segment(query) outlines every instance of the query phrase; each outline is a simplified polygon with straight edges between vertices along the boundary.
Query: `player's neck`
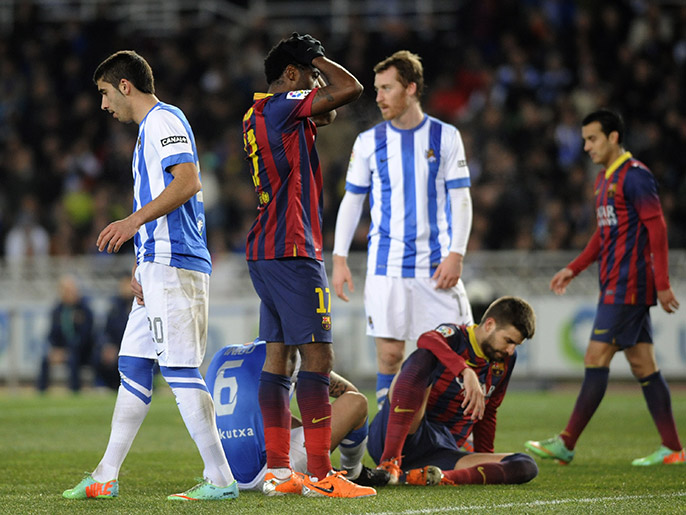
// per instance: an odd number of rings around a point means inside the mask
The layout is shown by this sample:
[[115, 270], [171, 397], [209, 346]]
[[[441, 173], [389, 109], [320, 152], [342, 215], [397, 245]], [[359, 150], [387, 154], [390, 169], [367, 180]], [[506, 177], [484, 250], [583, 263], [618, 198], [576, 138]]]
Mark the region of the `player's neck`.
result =
[[606, 162], [604, 163], [603, 164], [603, 168], [606, 169], [610, 167], [619, 157], [623, 155], [626, 151], [623, 147], [619, 146], [611, 152], [611, 153], [608, 157]]
[[153, 94], [146, 94], [140, 98], [134, 107], [133, 112], [133, 118], [136, 123], [140, 125], [142, 121], [147, 115], [157, 104], [160, 100]]
[[419, 103], [417, 102], [412, 102], [409, 107], [398, 116], [390, 120], [393, 127], [403, 130], [412, 129], [420, 125], [424, 118], [424, 114]]

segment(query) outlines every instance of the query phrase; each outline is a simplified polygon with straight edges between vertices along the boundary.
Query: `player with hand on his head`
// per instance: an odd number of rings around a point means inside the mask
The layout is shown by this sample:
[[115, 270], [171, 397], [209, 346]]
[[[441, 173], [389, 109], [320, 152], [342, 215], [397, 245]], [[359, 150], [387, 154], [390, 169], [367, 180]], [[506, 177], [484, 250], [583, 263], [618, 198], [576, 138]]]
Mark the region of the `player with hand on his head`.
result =
[[403, 49], [374, 66], [376, 101], [384, 121], [359, 135], [354, 145], [346, 178], [346, 192], [341, 202], [336, 222], [332, 282], [336, 295], [347, 302], [344, 284], [354, 291], [352, 276], [347, 263], [347, 255], [362, 212], [365, 196], [369, 194], [371, 222], [368, 238], [368, 254], [364, 298], [367, 321], [367, 334], [375, 338], [377, 353], [377, 404], [381, 406], [393, 378], [403, 361], [405, 340], [415, 340], [420, 334], [446, 320], [451, 320], [459, 324], [471, 324], [473, 318], [461, 275], [472, 219], [469, 172], [460, 133], [455, 127], [423, 113], [420, 101], [424, 84], [423, 69], [419, 56]]
[[[264, 363], [266, 351], [266, 342], [256, 340], [246, 344], [228, 345], [216, 352], [207, 370], [206, 381], [215, 403], [217, 415], [217, 424], [225, 454], [238, 483], [239, 489], [261, 489], [267, 471], [263, 423], [258, 400], [259, 375]], [[346, 478], [358, 484], [368, 486], [384, 486], [390, 478], [386, 471], [363, 466], [362, 461], [366, 448], [368, 429], [367, 417], [368, 405], [366, 397], [360, 393], [354, 385], [333, 371], [328, 393], [335, 399], [332, 403], [330, 450], [339, 449], [342, 470], [346, 472]], [[293, 416], [290, 443], [290, 462], [294, 473], [303, 474], [307, 472], [307, 463], [302, 422]], [[274, 495], [282, 494], [277, 490]]]
[[[524, 453], [494, 453], [497, 409], [503, 401], [516, 359], [516, 347], [535, 333], [535, 313], [527, 302], [517, 297], [501, 297], [492, 303], [485, 312], [479, 325], [443, 324], [421, 335], [417, 343], [418, 349], [408, 357], [392, 384], [388, 397], [370, 426], [368, 449], [373, 459], [392, 476], [391, 482], [419, 485], [504, 484], [526, 483], [536, 477], [538, 470], [534, 460]], [[474, 453], [459, 449], [473, 432]]]
[[192, 130], [184, 114], [176, 107], [159, 101], [155, 94], [153, 73], [148, 63], [134, 51], [120, 51], [110, 56], [97, 67], [93, 79], [102, 97], [101, 108], [123, 123], [136, 122], [139, 126], [137, 144], [133, 155], [134, 213], [124, 219], [111, 223], [98, 235], [97, 244], [99, 251], [117, 252], [123, 243], [134, 237], [136, 260], [131, 283], [135, 298], [122, 339], [118, 363], [121, 381], [113, 414], [110, 437], [104, 456], [94, 471], [73, 488], [65, 491], [62, 496], [71, 499], [104, 498], [118, 496], [118, 477], [121, 466], [148, 411], [152, 397], [153, 368], [157, 360], [162, 375], [172, 389], [183, 420], [204, 462], [203, 481], [185, 492], [168, 496], [169, 500], [215, 500], [232, 499], [238, 497], [238, 488], [223, 452], [214, 419], [214, 404], [199, 370], [206, 348], [208, 313], [208, 291], [211, 262], [206, 240], [198, 154]]
[[[317, 127], [333, 122], [336, 108], [358, 99], [363, 89], [355, 77], [341, 66], [325, 57], [322, 44], [310, 36], [294, 33], [271, 49], [264, 62], [268, 93], [255, 95], [255, 102], [243, 118], [244, 145], [259, 203], [257, 217], [247, 236], [246, 254], [250, 276], [260, 300], [259, 338], [267, 342], [266, 357], [259, 384], [259, 399], [264, 425], [267, 465], [263, 492], [267, 495], [286, 493], [333, 497], [364, 497], [377, 494], [373, 488], [356, 485], [332, 469], [329, 453], [331, 441], [331, 405], [329, 399], [329, 376], [333, 361], [329, 286], [323, 261], [322, 221], [323, 180], [315, 142]], [[302, 360], [296, 396], [303, 422], [308, 471], [315, 479], [292, 472], [289, 456], [291, 418], [288, 392], [291, 384], [289, 364], [296, 351], [300, 353]]]
[[648, 407], [662, 440], [662, 446], [650, 455], [632, 461], [633, 466], [686, 463], [686, 456], [678, 435], [672, 411], [669, 387], [658, 369], [653, 343], [650, 309], [658, 301], [666, 313], [673, 313], [680, 307], [669, 283], [667, 232], [654, 177], [645, 165], [631, 156], [623, 147], [624, 123], [617, 113], [604, 109], [589, 114], [582, 122], [582, 135], [585, 150], [593, 162], [603, 166], [595, 181], [597, 228], [586, 247], [576, 259], [555, 274], [550, 283], [550, 290], [561, 296], [573, 278], [595, 261], [599, 263], [600, 295], [591, 337], [585, 356], [585, 377], [572, 413], [564, 431], [557, 436], [544, 441], [527, 441], [524, 446], [539, 457], [554, 459], [564, 465], [573, 460], [576, 442], [602, 400], [608, 384], [610, 363], [617, 351], [623, 351], [634, 375], [640, 384]]

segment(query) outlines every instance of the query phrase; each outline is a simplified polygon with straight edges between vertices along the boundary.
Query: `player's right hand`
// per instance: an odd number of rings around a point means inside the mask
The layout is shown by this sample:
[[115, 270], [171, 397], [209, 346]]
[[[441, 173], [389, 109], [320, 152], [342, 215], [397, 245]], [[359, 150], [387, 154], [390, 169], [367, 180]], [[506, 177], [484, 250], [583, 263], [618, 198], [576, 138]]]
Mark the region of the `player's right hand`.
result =
[[485, 396], [477, 375], [475, 371], [468, 366], [461, 373], [463, 381], [464, 393], [464, 399], [461, 405], [464, 410], [464, 415], [470, 415], [471, 420], [482, 420], [485, 410]]
[[563, 295], [566, 291], [566, 287], [571, 281], [574, 277], [574, 272], [570, 269], [565, 267], [556, 273], [553, 277], [550, 282], [550, 290], [559, 295]]
[[344, 291], [344, 286], [347, 282], [350, 292], [354, 292], [354, 286], [351, 272], [347, 264], [347, 259], [343, 256], [333, 255], [333, 262], [332, 283], [335, 292], [338, 297], [348, 303], [349, 299]]

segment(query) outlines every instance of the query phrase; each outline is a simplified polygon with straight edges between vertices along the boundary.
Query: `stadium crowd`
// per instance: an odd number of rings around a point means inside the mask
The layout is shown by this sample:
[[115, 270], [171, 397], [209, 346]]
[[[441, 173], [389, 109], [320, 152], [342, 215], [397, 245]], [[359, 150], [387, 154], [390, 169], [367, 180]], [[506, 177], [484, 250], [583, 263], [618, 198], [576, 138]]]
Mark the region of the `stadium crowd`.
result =
[[[323, 19], [308, 19], [306, 27], [291, 27], [320, 37], [332, 58], [346, 66], [367, 88], [360, 100], [341, 109], [334, 125], [320, 129], [318, 143], [325, 180], [325, 243], [329, 252], [333, 245], [333, 230], [354, 135], [380, 120], [374, 101], [372, 65], [398, 49], [410, 49], [423, 57], [428, 87], [423, 102], [426, 111], [460, 128], [471, 170], [474, 217], [469, 249], [581, 249], [595, 226], [592, 185], [597, 169], [583, 153], [579, 120], [598, 107], [611, 107], [623, 113], [627, 126], [626, 148], [650, 167], [658, 180], [672, 248], [686, 248], [686, 126], [686, 103], [680, 93], [686, 88], [686, 6], [642, 0], [597, 2], [565, 0], [480, 0], [459, 3], [454, 30], [433, 30], [430, 16], [419, 25], [391, 12], [392, 1], [383, 2], [388, 14], [368, 14], [376, 20], [350, 19], [350, 33], [331, 32]], [[241, 121], [255, 91], [266, 90], [262, 59], [274, 41], [267, 19], [259, 21], [236, 41], [219, 22], [187, 27], [163, 38], [132, 30], [103, 16], [90, 21], [45, 22], [38, 5], [21, 2], [10, 30], [0, 38], [0, 233], [3, 255], [10, 260], [38, 254], [65, 255], [96, 253], [97, 231], [131, 210], [131, 181], [128, 172], [137, 131], [98, 113], [100, 98], [91, 79], [96, 64], [113, 51], [130, 47], [145, 57], [156, 70], [158, 98], [182, 107], [194, 128], [200, 153], [209, 244], [213, 255], [242, 251], [257, 202], [243, 157]], [[366, 248], [366, 226], [360, 225], [353, 249]]]

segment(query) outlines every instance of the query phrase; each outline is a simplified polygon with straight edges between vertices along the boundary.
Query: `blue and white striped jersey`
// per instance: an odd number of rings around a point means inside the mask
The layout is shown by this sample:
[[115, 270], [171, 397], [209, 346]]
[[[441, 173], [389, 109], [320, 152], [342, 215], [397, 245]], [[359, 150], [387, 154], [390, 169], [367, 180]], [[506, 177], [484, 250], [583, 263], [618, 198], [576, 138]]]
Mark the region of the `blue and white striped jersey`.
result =
[[448, 254], [451, 241], [451, 209], [448, 189], [470, 187], [469, 171], [462, 139], [456, 127], [426, 115], [423, 121], [414, 129], [404, 130], [393, 127], [390, 122], [383, 122], [359, 135], [354, 145], [346, 178], [346, 190], [358, 194], [369, 194], [371, 222], [368, 238], [368, 274], [398, 277], [430, 277], [440, 263]]
[[[198, 154], [193, 133], [189, 123], [182, 111], [174, 106], [159, 101], [140, 123], [137, 143], [133, 155], [134, 201], [133, 208], [134, 212], [160, 195], [173, 178], [169, 170], [173, 165], [190, 162], [195, 164], [200, 175]], [[141, 226], [134, 238], [137, 263], [154, 262], [185, 269], [211, 273], [211, 262], [206, 240], [204, 208], [201, 191], [183, 205], [171, 212]]]

